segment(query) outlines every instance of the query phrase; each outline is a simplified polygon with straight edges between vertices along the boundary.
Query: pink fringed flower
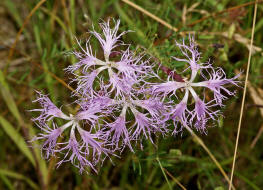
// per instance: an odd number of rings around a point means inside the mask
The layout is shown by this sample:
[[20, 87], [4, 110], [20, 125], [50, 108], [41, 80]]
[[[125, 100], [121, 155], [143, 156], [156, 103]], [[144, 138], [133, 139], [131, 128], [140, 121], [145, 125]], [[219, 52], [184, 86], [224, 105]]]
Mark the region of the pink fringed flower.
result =
[[98, 32], [94, 31], [91, 32], [99, 41], [104, 51], [105, 60], [108, 61], [109, 59], [110, 54], [112, 53], [112, 49], [116, 48], [117, 46], [125, 44], [120, 40], [120, 37], [130, 31], [125, 31], [120, 34], [116, 34], [118, 33], [119, 26], [120, 24], [120, 20], [117, 20], [117, 22], [114, 21], [115, 25], [113, 29], [110, 28], [110, 20], [106, 21], [108, 22], [102, 22], [101, 21], [100, 26], [103, 32], [103, 35], [99, 34]]
[[81, 173], [88, 167], [92, 168], [96, 173], [97, 171], [93, 164], [86, 156], [82, 151], [82, 147], [81, 146], [77, 140], [75, 136], [75, 132], [73, 127], [71, 130], [69, 141], [65, 143], [59, 143], [62, 144], [66, 144], [66, 146], [55, 151], [61, 153], [62, 153], [65, 151], [66, 151], [64, 155], [62, 160], [57, 163], [58, 168], [63, 162], [71, 161], [70, 162], [79, 169], [80, 173]]
[[47, 95], [44, 95], [37, 91], [38, 98], [32, 102], [38, 102], [41, 106], [43, 108], [39, 109], [34, 109], [30, 111], [34, 111], [41, 112], [39, 116], [37, 118], [33, 118], [33, 121], [35, 121], [43, 124], [44, 123], [54, 118], [55, 117], [66, 119], [68, 119], [68, 117], [58, 108], [54, 105], [48, 97]]
[[[81, 50], [73, 52], [79, 62], [67, 67], [66, 71], [72, 73], [74, 77], [71, 82], [75, 82], [77, 86], [73, 94], [77, 99], [78, 109], [75, 114], [66, 115], [47, 96], [37, 92], [38, 98], [33, 102], [38, 102], [42, 108], [30, 111], [40, 112], [39, 116], [32, 119], [42, 131], [32, 140], [39, 140], [43, 141], [41, 148], [44, 158], [48, 159], [52, 156], [58, 155], [62, 159], [57, 163], [58, 167], [64, 162], [70, 162], [82, 172], [89, 168], [97, 173], [97, 165], [112, 155], [117, 151], [121, 152], [126, 148], [133, 152], [135, 148], [133, 145], [138, 143], [143, 150], [143, 138], [154, 144], [154, 136], [160, 134], [164, 136], [169, 132], [167, 125], [169, 119], [174, 123], [173, 135], [181, 132], [184, 126], [190, 125], [202, 132], [206, 132], [208, 120], [216, 121], [221, 111], [213, 107], [223, 106], [223, 100], [235, 94], [226, 85], [238, 85], [237, 79], [239, 75], [229, 79], [221, 68], [215, 68], [209, 63], [200, 63], [201, 55], [198, 50], [193, 37], [189, 36], [189, 45], [176, 43], [185, 58], [172, 57], [176, 60], [187, 64], [187, 71], [192, 72], [188, 79], [184, 79], [173, 71], [161, 65], [159, 68], [169, 75], [166, 82], [153, 84], [148, 80], [155, 77], [160, 79], [153, 69], [155, 63], [151, 64], [151, 58], [147, 59], [145, 54], [136, 55], [130, 48], [121, 41], [121, 37], [129, 31], [118, 33], [120, 21], [114, 21], [112, 28], [110, 20], [100, 23], [102, 34], [95, 31], [90, 32], [99, 42], [103, 51], [104, 58], [97, 58], [90, 41], [86, 41], [85, 47], [77, 40]], [[214, 98], [207, 101], [197, 88], [202, 87], [213, 92]], [[59, 118], [65, 123], [60, 126], [55, 122]], [[183, 98], [177, 103], [173, 100]], [[69, 129], [69, 138], [65, 135]], [[188, 101], [193, 100], [194, 105]], [[60, 136], [62, 140], [58, 143]]]
[[[89, 32], [99, 41], [104, 52], [104, 59], [100, 59], [96, 58], [93, 54], [92, 46], [90, 45], [89, 40], [87, 40], [85, 50], [81, 45], [79, 41], [77, 41], [82, 51], [83, 52], [73, 52], [73, 53], [79, 61], [73, 65], [69, 66], [65, 71], [70, 72], [76, 77], [71, 82], [77, 82], [77, 88], [74, 93], [75, 95], [92, 98], [95, 92], [100, 89], [95, 89], [95, 82], [99, 81], [100, 84], [105, 83], [106, 90], [112, 92], [116, 92], [116, 96], [122, 96], [124, 92], [130, 91], [134, 84], [139, 82], [142, 74], [146, 75], [150, 75], [149, 69], [152, 69], [145, 62], [141, 61], [142, 55], [137, 56], [130, 50], [128, 46], [123, 43], [120, 38], [129, 31], [125, 31], [119, 34], [118, 32], [120, 21], [113, 22], [115, 25], [112, 29], [110, 25], [111, 24], [109, 19], [107, 22], [101, 22], [100, 24], [103, 34], [99, 34], [98, 32], [94, 31]], [[117, 53], [119, 60], [111, 60], [110, 55], [113, 53]], [[113, 50], [120, 46], [127, 47], [122, 51]], [[77, 74], [75, 71], [77, 70], [81, 71]]]
[[[103, 156], [108, 157], [112, 153], [110, 149], [107, 149], [107, 145], [101, 138], [101, 132], [94, 130], [99, 118], [101, 113], [107, 113], [104, 109], [105, 104], [104, 103], [92, 105], [93, 106], [82, 105], [81, 110], [76, 115], [72, 115], [68, 116], [55, 106], [46, 95], [42, 95], [39, 91], [38, 93], [39, 97], [35, 102], [39, 102], [43, 109], [35, 109], [31, 111], [36, 111], [41, 112], [40, 116], [34, 120], [41, 131], [33, 140], [44, 140], [43, 144], [41, 145], [42, 153], [45, 153], [45, 158], [48, 159], [56, 153], [59, 153], [64, 155], [62, 160], [58, 162], [58, 166], [64, 162], [69, 161], [78, 168], [79, 168], [80, 172], [84, 171], [88, 166], [96, 172], [95, 166], [98, 162], [104, 160], [100, 158]], [[49, 121], [56, 117], [68, 121], [63, 125], [59, 127], [53, 120], [53, 128], [49, 127]], [[70, 127], [70, 137], [68, 141], [64, 142], [58, 143], [58, 138]], [[81, 121], [84, 121], [85, 124], [89, 124], [92, 132], [87, 131], [81, 128]], [[75, 134], [76, 129], [81, 137], [77, 139]], [[62, 145], [67, 145], [61, 148]]]
[[126, 122], [124, 114], [121, 114], [115, 121], [111, 123], [107, 123], [105, 126], [105, 130], [103, 138], [107, 140], [110, 144], [114, 151], [115, 150], [124, 150], [124, 149], [127, 145], [132, 152], [133, 152], [133, 148], [132, 148], [130, 135], [127, 129]]
[[[178, 98], [179, 94], [178, 90], [184, 91], [185, 94], [183, 98], [179, 103], [174, 105], [174, 107], [170, 108], [170, 117], [173, 121], [175, 125], [174, 134], [182, 131], [182, 127], [186, 125], [193, 125], [198, 131], [206, 132], [206, 129], [208, 120], [216, 120], [219, 114], [219, 110], [213, 111], [212, 108], [218, 106], [223, 106], [222, 101], [228, 98], [227, 97], [235, 94], [229, 90], [226, 85], [231, 84], [237, 85], [238, 83], [237, 79], [239, 75], [229, 79], [226, 76], [222, 68], [215, 68], [209, 63], [204, 63], [200, 62], [200, 54], [195, 44], [194, 37], [189, 36], [189, 45], [185, 44], [184, 39], [182, 44], [176, 42], [176, 44], [180, 49], [185, 58], [180, 58], [172, 57], [178, 61], [187, 63], [189, 65], [186, 70], [191, 70], [191, 75], [189, 79], [185, 79], [182, 81], [174, 81], [173, 72], [171, 72], [167, 82], [154, 84], [152, 88], [152, 92], [157, 96], [160, 96], [164, 98], [168, 98], [170, 102], [173, 97]], [[195, 90], [196, 87], [203, 87], [208, 89], [212, 91], [214, 95], [214, 99], [206, 103], [205, 100], [201, 100], [198, 94]], [[190, 111], [188, 108], [188, 100], [190, 94], [191, 94], [195, 103], [194, 109]], [[198, 78], [205, 79], [199, 82], [195, 80]], [[179, 121], [182, 125], [178, 130], [178, 125]], [[199, 72], [201, 77], [197, 77]]]
[[[104, 126], [105, 139], [111, 143], [112, 143], [116, 150], [117, 149], [123, 150], [127, 146], [133, 151], [131, 144], [132, 140], [140, 143], [142, 148], [142, 138], [149, 139], [153, 144], [152, 135], [156, 135], [159, 133], [164, 135], [167, 131], [165, 126], [165, 122], [167, 119], [165, 114], [166, 110], [165, 105], [157, 97], [148, 99], [142, 98], [142, 100], [136, 98], [140, 95], [135, 92], [131, 91], [120, 99], [112, 101], [115, 107], [115, 111], [111, 114], [115, 121]], [[127, 116], [132, 114], [135, 120], [126, 120]], [[116, 114], [121, 110], [119, 115]], [[131, 112], [127, 111], [131, 109]]]

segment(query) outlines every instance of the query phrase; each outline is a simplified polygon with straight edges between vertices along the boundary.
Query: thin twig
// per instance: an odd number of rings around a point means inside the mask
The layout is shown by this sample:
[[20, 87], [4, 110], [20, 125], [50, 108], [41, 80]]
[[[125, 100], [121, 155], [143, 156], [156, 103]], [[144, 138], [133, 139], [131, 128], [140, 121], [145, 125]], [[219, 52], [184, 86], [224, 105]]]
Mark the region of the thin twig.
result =
[[263, 105], [255, 104], [250, 104], [246, 106], [248, 107], [252, 107], [263, 108]]
[[16, 36], [16, 38], [9, 51], [8, 59], [9, 61], [11, 60], [14, 53], [14, 50], [21, 34], [25, 27], [29, 21], [30, 19], [36, 11], [40, 8], [42, 4], [46, 2], [46, 0], [41, 0], [31, 11], [27, 16], [24, 21], [23, 24], [18, 32]]
[[163, 168], [164, 170], [167, 174], [168, 175], [171, 177], [174, 182], [180, 186], [183, 190], [187, 190], [174, 176], [165, 168]]
[[256, 136], [253, 140], [250, 146], [251, 150], [252, 149], [254, 148], [256, 144], [263, 132], [263, 126], [262, 124]]
[[[203, 148], [208, 154], [215, 164], [219, 169], [222, 174], [227, 181], [228, 182], [230, 182], [230, 180], [224, 170], [221, 166], [220, 164], [217, 160], [213, 155], [206, 145], [204, 143], [201, 138], [198, 137], [192, 130], [189, 126], [184, 126], [190, 133], [193, 137]], [[233, 189], [235, 189], [233, 185], [232, 188]]]
[[179, 31], [178, 30], [177, 28], [173, 27], [173, 26], [162, 19], [153, 14], [139, 6], [132, 2], [128, 0], [121, 0], [125, 3], [140, 11], [150, 17], [155, 20], [161, 24], [174, 31], [175, 32]]
[[74, 89], [68, 85], [65, 81], [57, 76], [53, 73], [46, 69], [44, 67], [37, 63], [33, 61], [31, 63], [35, 65], [40, 68], [40, 69], [44, 71], [50, 75], [56, 80], [60, 83], [67, 88], [72, 91], [74, 91]]
[[230, 190], [232, 185], [233, 177], [235, 166], [235, 164], [237, 152], [239, 140], [240, 132], [242, 121], [243, 114], [245, 101], [247, 88], [248, 80], [249, 73], [251, 60], [254, 35], [256, 19], [257, 11], [257, 0], [255, 4], [255, 5], [253, 21], [252, 30], [250, 45], [250, 49], [249, 54], [247, 68], [245, 80], [245, 84], [243, 94], [241, 106], [239, 121], [238, 125], [238, 129], [237, 134], [235, 147], [234, 154], [233, 162], [231, 172], [231, 176], [229, 186], [229, 190]]

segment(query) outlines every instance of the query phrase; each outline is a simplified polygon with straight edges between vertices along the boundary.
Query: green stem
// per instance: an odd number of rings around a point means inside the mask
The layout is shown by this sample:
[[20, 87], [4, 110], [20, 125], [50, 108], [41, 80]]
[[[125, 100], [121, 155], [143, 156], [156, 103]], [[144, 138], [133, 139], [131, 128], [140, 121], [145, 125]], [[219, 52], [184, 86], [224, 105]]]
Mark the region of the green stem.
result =
[[164, 170], [162, 165], [161, 164], [161, 163], [158, 156], [157, 155], [156, 159], [159, 165], [166, 180], [170, 190], [172, 190], [172, 187], [170, 183]]

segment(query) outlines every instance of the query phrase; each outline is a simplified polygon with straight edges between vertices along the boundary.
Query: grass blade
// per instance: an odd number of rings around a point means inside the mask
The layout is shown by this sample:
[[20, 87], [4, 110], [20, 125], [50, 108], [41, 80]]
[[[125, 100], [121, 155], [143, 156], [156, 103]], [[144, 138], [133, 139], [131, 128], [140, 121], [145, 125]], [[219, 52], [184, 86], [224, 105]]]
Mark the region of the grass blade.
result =
[[26, 177], [18, 173], [4, 169], [0, 169], [0, 175], [2, 175], [17, 179], [26, 181], [28, 184], [29, 185], [33, 188], [31, 189], [39, 190], [39, 188], [33, 181]]
[[36, 164], [32, 154], [30, 150], [27, 145], [27, 144], [24, 139], [12, 125], [5, 119], [1, 116], [0, 117], [0, 123], [3, 129], [16, 145], [20, 150], [29, 160], [35, 167], [36, 165]]
[[159, 159], [159, 157], [156, 158], [156, 159], [160, 167], [165, 178], [165, 180], [166, 180], [170, 190], [172, 190], [173, 189], [168, 179], [163, 167]]
[[[35, 167], [36, 167], [36, 163], [35, 159], [36, 159], [39, 164], [39, 168], [41, 173], [44, 178], [43, 179], [46, 184], [47, 181], [47, 167], [45, 162], [41, 157], [40, 150], [36, 148], [35, 147], [34, 152], [36, 156], [34, 159], [34, 157], [32, 153], [28, 147], [28, 145], [25, 141], [25, 140], [11, 124], [5, 119], [1, 116], [0, 117], [0, 123], [5, 132], [7, 133], [10, 138], [14, 141], [17, 146], [25, 155], [30, 161], [33, 165]], [[5, 101], [8, 108], [15, 118], [21, 127], [23, 123], [29, 129], [30, 135], [31, 136], [35, 136], [35, 132], [31, 126], [27, 126], [22, 119], [16, 104], [11, 93], [9, 89], [8, 83], [5, 80], [3, 72], [0, 69], [0, 90], [4, 100]]]
[[3, 176], [0, 172], [0, 177], [5, 185], [6, 185], [9, 190], [15, 190], [14, 186], [12, 184], [8, 178], [4, 175]]
[[0, 69], [0, 90], [3, 98], [6, 103], [7, 106], [10, 111], [17, 120], [17, 121], [21, 121], [21, 117], [19, 113], [18, 109], [9, 89], [9, 87], [5, 80], [4, 74]]

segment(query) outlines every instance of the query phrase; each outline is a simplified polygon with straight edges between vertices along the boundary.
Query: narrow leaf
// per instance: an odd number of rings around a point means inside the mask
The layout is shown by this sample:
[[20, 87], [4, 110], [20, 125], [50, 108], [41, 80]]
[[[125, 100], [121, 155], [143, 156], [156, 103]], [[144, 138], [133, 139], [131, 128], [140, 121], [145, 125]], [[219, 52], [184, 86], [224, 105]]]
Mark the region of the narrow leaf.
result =
[[12, 184], [8, 178], [4, 175], [0, 174], [0, 178], [1, 178], [3, 182], [9, 190], [15, 190], [14, 186]]
[[17, 179], [26, 181], [28, 184], [29, 185], [33, 188], [31, 189], [36, 189], [36, 190], [40, 189], [33, 181], [26, 177], [18, 173], [8, 170], [4, 169], [0, 169], [0, 175], [2, 175]]
[[0, 90], [4, 100], [5, 101], [7, 106], [10, 111], [18, 121], [21, 121], [21, 117], [19, 113], [18, 109], [11, 93], [9, 89], [9, 87], [5, 80], [5, 78], [3, 73], [0, 69]]
[[8, 121], [1, 116], [0, 117], [0, 123], [3, 129], [7, 134], [10, 137], [20, 150], [30, 161], [34, 166], [36, 165], [32, 154], [26, 143], [24, 139], [15, 129]]

